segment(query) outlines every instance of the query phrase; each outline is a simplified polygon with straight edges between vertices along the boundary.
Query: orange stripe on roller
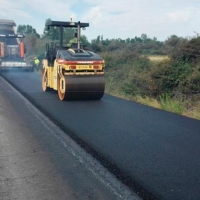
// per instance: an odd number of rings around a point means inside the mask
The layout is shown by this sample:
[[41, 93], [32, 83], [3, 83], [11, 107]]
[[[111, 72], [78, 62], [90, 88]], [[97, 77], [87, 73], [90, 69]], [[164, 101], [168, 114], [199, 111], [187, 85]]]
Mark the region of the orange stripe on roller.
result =
[[84, 64], [82, 65], [93, 64], [102, 64], [105, 62], [101, 60], [102, 61], [69, 61], [62, 59], [57, 59], [57, 63], [60, 64], [73, 65], [77, 65], [77, 64], [79, 65]]

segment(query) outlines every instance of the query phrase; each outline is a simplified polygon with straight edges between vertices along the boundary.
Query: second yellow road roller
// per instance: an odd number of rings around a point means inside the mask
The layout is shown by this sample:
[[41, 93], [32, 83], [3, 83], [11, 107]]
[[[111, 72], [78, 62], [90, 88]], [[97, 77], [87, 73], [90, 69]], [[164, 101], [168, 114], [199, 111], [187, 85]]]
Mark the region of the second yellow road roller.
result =
[[[89, 23], [85, 23], [68, 21], [56, 21], [48, 20], [45, 25], [47, 29], [56, 27], [60, 29], [60, 40], [58, 44], [54, 43], [46, 44], [46, 53], [44, 61], [43, 59], [42, 80], [42, 87], [43, 91], [47, 91], [51, 89], [58, 91], [58, 96], [60, 100], [80, 100], [84, 99], [89, 100], [98, 100], [102, 98], [104, 94], [105, 84], [104, 70], [105, 66], [105, 61], [97, 54], [91, 51], [86, 50], [83, 48], [80, 40], [81, 30], [83, 28], [89, 27]], [[65, 28], [72, 28], [76, 29], [77, 34], [77, 38], [76, 43], [73, 43], [66, 45], [63, 44], [63, 32]]]

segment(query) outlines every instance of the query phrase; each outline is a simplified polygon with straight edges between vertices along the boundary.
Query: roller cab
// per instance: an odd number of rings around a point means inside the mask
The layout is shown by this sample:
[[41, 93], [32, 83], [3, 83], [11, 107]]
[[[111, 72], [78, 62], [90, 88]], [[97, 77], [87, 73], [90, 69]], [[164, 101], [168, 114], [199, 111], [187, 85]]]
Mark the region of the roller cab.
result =
[[[61, 41], [59, 46], [53, 43], [46, 45], [46, 57], [43, 61], [42, 82], [42, 87], [43, 91], [47, 91], [51, 89], [58, 91], [58, 96], [60, 100], [78, 100], [83, 99], [94, 100], [98, 100], [102, 98], [104, 94], [105, 84], [104, 72], [105, 64], [104, 60], [97, 54], [91, 51], [85, 51], [81, 46], [79, 42], [73, 46], [67, 47], [63, 46]], [[59, 22], [51, 21], [49, 24], [53, 26], [53, 24], [59, 26], [62, 31], [64, 27], [71, 27], [69, 22]], [[78, 22], [71, 25], [77, 28], [78, 32], [78, 41], [80, 41], [80, 28], [88, 26], [90, 25], [87, 23], [82, 23]]]

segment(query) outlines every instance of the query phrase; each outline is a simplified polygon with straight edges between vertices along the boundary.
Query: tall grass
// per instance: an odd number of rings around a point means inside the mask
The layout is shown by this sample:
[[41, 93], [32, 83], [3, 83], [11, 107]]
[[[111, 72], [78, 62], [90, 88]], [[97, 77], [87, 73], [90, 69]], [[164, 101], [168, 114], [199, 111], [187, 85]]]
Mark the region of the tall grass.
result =
[[167, 94], [162, 94], [158, 99], [151, 97], [138, 95], [132, 96], [134, 95], [126, 95], [115, 85], [114, 81], [109, 81], [107, 85], [106, 86], [106, 93], [116, 97], [132, 101], [145, 105], [159, 109], [165, 110], [166, 111], [171, 112], [188, 117], [200, 120], [200, 100], [195, 106], [190, 103], [191, 102], [187, 100], [181, 101], [183, 100], [175, 100], [172, 98]]
[[177, 100], [173, 100], [168, 94], [162, 94], [160, 97], [160, 103], [161, 109], [172, 112], [182, 115], [184, 110], [184, 108]]

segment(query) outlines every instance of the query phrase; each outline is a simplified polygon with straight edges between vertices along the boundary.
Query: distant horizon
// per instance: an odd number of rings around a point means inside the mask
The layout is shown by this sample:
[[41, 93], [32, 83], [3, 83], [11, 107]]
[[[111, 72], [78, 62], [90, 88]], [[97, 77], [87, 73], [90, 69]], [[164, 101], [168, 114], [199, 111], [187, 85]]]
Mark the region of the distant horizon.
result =
[[[106, 39], [110, 40], [115, 39], [113, 40], [121, 39], [119, 40], [135, 39], [135, 37], [140, 38], [141, 38], [142, 34], [146, 34], [147, 36], [147, 38], [154, 40], [152, 39], [156, 38], [157, 40], [155, 41], [163, 42], [169, 39], [170, 37], [175, 36], [179, 37], [180, 38], [187, 38], [187, 39], [195, 37], [200, 34], [196, 33], [198, 32], [193, 32], [197, 35], [195, 36], [196, 35], [191, 36], [183, 37], [173, 34], [167, 37], [164, 41], [158, 40], [159, 39], [155, 36], [151, 37], [153, 38], [149, 37], [148, 37], [149, 36], [145, 33], [143, 33], [139, 36], [133, 36], [131, 39], [130, 37], [126, 38], [105, 38], [103, 37], [103, 40], [107, 40]], [[37, 32], [37, 28], [32, 26], [31, 24], [16, 24], [17, 23], [13, 20], [9, 19], [0, 19], [0, 27], [1, 25], [1, 20], [9, 21], [7, 22], [12, 24], [13, 23], [15, 24], [14, 28], [14, 29], [16, 32], [17, 34], [17, 29], [19, 25], [23, 25], [21, 26], [25, 25], [25, 26], [29, 25], [34, 29], [36, 30], [37, 34], [39, 34], [41, 38], [44, 35]], [[90, 42], [95, 39], [97, 39], [98, 36], [102, 36], [103, 35], [97, 35], [96, 38], [92, 38], [91, 41], [88, 42]], [[81, 35], [85, 35], [87, 38], [87, 35], [83, 34]], [[46, 18], [45, 22], [47, 20]], [[45, 24], [44, 27], [45, 29]]]

